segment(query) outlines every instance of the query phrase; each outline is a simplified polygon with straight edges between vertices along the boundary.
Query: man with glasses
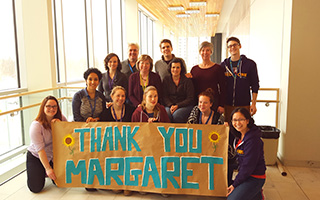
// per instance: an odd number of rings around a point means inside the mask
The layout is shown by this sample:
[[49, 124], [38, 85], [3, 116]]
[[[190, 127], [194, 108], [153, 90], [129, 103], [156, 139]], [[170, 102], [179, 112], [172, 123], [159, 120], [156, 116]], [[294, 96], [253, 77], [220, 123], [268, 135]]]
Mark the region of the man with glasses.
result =
[[[231, 112], [237, 107], [244, 107], [249, 110], [251, 115], [255, 114], [257, 110], [256, 107], [256, 103], [259, 87], [259, 80], [256, 63], [252, 60], [243, 55], [240, 54], [241, 44], [239, 39], [235, 37], [231, 37], [227, 39], [227, 47], [229, 52], [231, 56], [223, 61], [221, 65], [225, 70], [225, 74], [227, 85], [226, 95], [225, 116], [225, 120], [229, 122]], [[252, 92], [252, 100], [251, 97], [251, 90]]]
[[[240, 55], [241, 44], [239, 39], [235, 37], [231, 37], [227, 39], [227, 47], [230, 53], [230, 57], [224, 60], [221, 64], [225, 71], [226, 83], [226, 105], [224, 106], [225, 112], [225, 123], [230, 122], [231, 118], [231, 114], [234, 109], [238, 107], [243, 107], [250, 111], [251, 116], [255, 114], [257, 110], [256, 107], [256, 103], [259, 87], [259, 81], [256, 64], [253, 60], [249, 59], [244, 55]], [[233, 144], [234, 138], [233, 134], [229, 133], [228, 164], [228, 185], [232, 185], [232, 178], [233, 170], [237, 168], [237, 164], [235, 160], [235, 149], [233, 148]], [[251, 100], [251, 90], [252, 92], [252, 103]]]
[[129, 80], [129, 76], [133, 73], [138, 71], [138, 69], [136, 67], [136, 63], [138, 58], [139, 52], [139, 45], [135, 43], [129, 43], [128, 46], [128, 59], [121, 62], [122, 67], [121, 72], [125, 74], [127, 78], [127, 80]]

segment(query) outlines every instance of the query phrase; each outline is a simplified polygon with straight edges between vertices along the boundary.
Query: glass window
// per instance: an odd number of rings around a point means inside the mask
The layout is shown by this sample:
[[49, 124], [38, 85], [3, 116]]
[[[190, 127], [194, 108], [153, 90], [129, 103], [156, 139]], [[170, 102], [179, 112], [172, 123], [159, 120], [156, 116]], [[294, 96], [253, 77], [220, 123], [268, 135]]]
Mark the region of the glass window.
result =
[[152, 58], [153, 56], [153, 29], [154, 31], [153, 26], [153, 19], [152, 21], [149, 17], [147, 20], [147, 29], [148, 45], [147, 43], [148, 47], [148, 53]]
[[7, 90], [19, 88], [17, 67], [16, 56], [16, 51], [15, 28], [14, 15], [13, 0], [0, 0], [0, 26], [2, 31], [0, 33], [0, 86], [0, 90]]
[[104, 59], [108, 53], [115, 52], [121, 60], [123, 52], [122, 19], [122, 5], [123, 1], [115, 0], [54, 0], [54, 10], [56, 41], [56, 50], [58, 70], [58, 82], [62, 83], [73, 84], [83, 80], [83, 72], [89, 67], [95, 67], [104, 72]]
[[106, 1], [104, 0], [91, 0], [92, 10], [92, 22], [93, 40], [93, 44], [94, 66], [102, 71], [104, 71], [104, 59], [108, 53], [107, 29], [106, 7]]
[[65, 56], [67, 79], [68, 82], [72, 81], [81, 80], [83, 79], [83, 73], [87, 68], [87, 36], [86, 32], [85, 3], [84, 1], [74, 0], [63, 0], [62, 3], [63, 28], [64, 40]]
[[[21, 112], [17, 111], [18, 112], [13, 112], [9, 114], [1, 115], [0, 118], [0, 124], [1, 128], [0, 137], [1, 138], [0, 143], [0, 155], [4, 154], [22, 145], [23, 145], [22, 129], [21, 122]], [[3, 112], [11, 110], [16, 109], [21, 106], [20, 105], [19, 98], [17, 97], [15, 98], [11, 98], [4, 100], [0, 100], [0, 113]]]
[[116, 53], [120, 59], [121, 61], [123, 57], [123, 50], [122, 45], [123, 47], [122, 38], [122, 1], [116, 0], [109, 0], [107, 5], [108, 23], [108, 30], [110, 30], [108, 36], [109, 42], [110, 40], [109, 47], [109, 52]]
[[[12, 0], [2, 0], [0, 3], [0, 26], [2, 31], [0, 33], [0, 90], [9, 90], [16, 89], [20, 87], [18, 69], [17, 57], [16, 44], [15, 21], [15, 12], [14, 4]], [[0, 115], [0, 125], [1, 129], [0, 136], [0, 156], [11, 150], [12, 150], [24, 144], [23, 143], [22, 126], [18, 126], [21, 124], [21, 113], [18, 111], [7, 114], [3, 114], [5, 112], [11, 110], [16, 109], [20, 107], [20, 102], [18, 97], [0, 100], [0, 112], [4, 115]]]
[[191, 66], [189, 65], [188, 64], [187, 47], [187, 38], [185, 37], [179, 37], [178, 40], [178, 55], [185, 60], [187, 67], [187, 68], [188, 73], [191, 69]]
[[153, 37], [154, 23], [152, 19], [151, 19], [141, 11], [139, 11], [139, 26], [140, 44], [140, 50], [141, 54], [147, 54], [153, 57]]
[[202, 60], [198, 50], [198, 48], [203, 41], [210, 41], [210, 37], [179, 37], [178, 40], [179, 43], [178, 48], [179, 55], [184, 59], [188, 67], [188, 72], [193, 66], [197, 65], [202, 62]]

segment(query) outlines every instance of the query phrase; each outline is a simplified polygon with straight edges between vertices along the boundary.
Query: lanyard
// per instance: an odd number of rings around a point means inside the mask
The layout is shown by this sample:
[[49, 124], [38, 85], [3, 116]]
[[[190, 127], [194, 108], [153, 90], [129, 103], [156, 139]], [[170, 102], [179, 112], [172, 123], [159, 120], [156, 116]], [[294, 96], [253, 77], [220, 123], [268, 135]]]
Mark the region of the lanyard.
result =
[[149, 73], [146, 80], [146, 84], [144, 84], [142, 78], [141, 73], [140, 76], [140, 81], [142, 85], [143, 93], [146, 87], [147, 87], [148, 83]]
[[[208, 124], [209, 120], [211, 117], [213, 111], [211, 110], [210, 114], [205, 124]], [[202, 112], [200, 112], [200, 117], [199, 124], [202, 124]]]
[[[122, 106], [121, 114], [120, 118], [120, 122], [122, 122], [123, 116], [124, 106]], [[116, 122], [118, 122], [118, 118], [114, 109], [114, 106], [112, 106], [113, 111], [115, 118]]]
[[94, 106], [93, 108], [90, 99], [91, 101], [91, 99], [89, 95], [86, 97], [88, 98], [91, 109], [91, 117], [95, 116], [94, 115], [94, 113], [96, 106], [96, 97], [97, 97], [95, 94], [94, 102]]
[[131, 65], [129, 59], [128, 62], [131, 72], [134, 73], [133, 68]]
[[[230, 67], [233, 77], [236, 78], [236, 74], [234, 72], [232, 62], [230, 57]], [[238, 59], [237, 68], [237, 72], [238, 74], [238, 70], [241, 62], [241, 56], [239, 60]]]
[[238, 143], [235, 138], [235, 140], [233, 141], [233, 145], [234, 149], [237, 149], [241, 144], [242, 146], [243, 140], [239, 139]]
[[113, 78], [112, 80], [110, 76], [108, 72], [109, 80], [108, 78], [109, 89], [111, 90], [113, 87], [115, 77], [116, 79], [116, 73]]

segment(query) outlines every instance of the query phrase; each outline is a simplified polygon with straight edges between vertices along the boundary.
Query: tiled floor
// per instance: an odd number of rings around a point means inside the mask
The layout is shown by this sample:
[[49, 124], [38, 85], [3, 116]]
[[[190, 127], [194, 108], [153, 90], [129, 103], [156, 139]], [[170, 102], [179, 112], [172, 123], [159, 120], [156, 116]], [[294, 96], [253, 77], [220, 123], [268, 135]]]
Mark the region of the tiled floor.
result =
[[[316, 200], [320, 199], [320, 168], [286, 167], [288, 174], [286, 177], [282, 176], [276, 166], [267, 166], [267, 180], [264, 189], [264, 195], [267, 200]], [[128, 199], [145, 200], [150, 199], [154, 200], [159, 199], [164, 200], [165, 198], [158, 194], [149, 194], [143, 195], [136, 193], [129, 197], [126, 197], [121, 194], [115, 194], [110, 191], [104, 191], [100, 190], [96, 192], [89, 193], [82, 188], [58, 188], [52, 184], [50, 180], [47, 180], [44, 190], [38, 194], [34, 194], [29, 191], [26, 185], [26, 174], [25, 172], [1, 186], [0, 187], [0, 200], [52, 200], [50, 199], [59, 200], [74, 200], [72, 199], [81, 200], [98, 200], [96, 199], [113, 200]], [[180, 200], [184, 199], [205, 200], [209, 199], [214, 200], [221, 200], [226, 198], [219, 198], [181, 195], [171, 195], [168, 199], [175, 199]]]

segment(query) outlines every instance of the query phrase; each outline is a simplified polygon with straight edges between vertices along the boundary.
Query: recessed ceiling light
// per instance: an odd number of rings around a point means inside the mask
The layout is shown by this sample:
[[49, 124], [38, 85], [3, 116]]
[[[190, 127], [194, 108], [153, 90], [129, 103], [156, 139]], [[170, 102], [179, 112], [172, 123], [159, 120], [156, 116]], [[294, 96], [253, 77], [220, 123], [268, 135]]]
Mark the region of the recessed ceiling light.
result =
[[206, 4], [207, 2], [203, 0], [190, 0], [189, 4], [191, 7], [202, 6], [206, 6]]
[[186, 8], [185, 13], [191, 14], [196, 13], [200, 13], [200, 10], [198, 9], [187, 9]]
[[190, 14], [184, 13], [179, 13], [175, 16], [181, 18], [187, 17], [190, 17]]
[[185, 8], [181, 5], [169, 5], [168, 8], [168, 10], [173, 11], [185, 10], [183, 9]]
[[218, 17], [219, 15], [219, 13], [207, 13], [206, 12], [205, 17]]

